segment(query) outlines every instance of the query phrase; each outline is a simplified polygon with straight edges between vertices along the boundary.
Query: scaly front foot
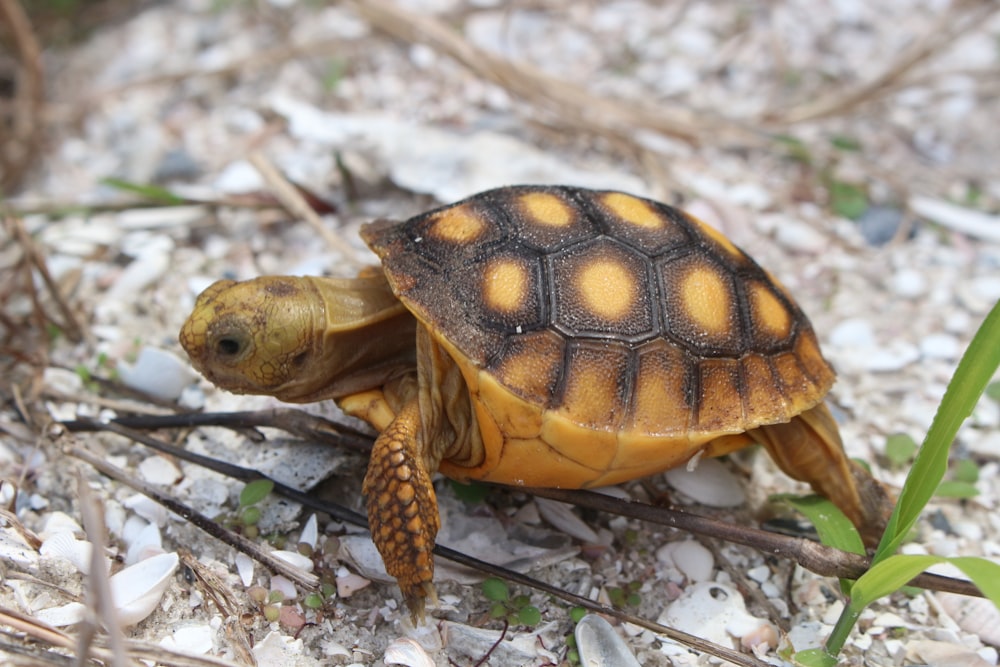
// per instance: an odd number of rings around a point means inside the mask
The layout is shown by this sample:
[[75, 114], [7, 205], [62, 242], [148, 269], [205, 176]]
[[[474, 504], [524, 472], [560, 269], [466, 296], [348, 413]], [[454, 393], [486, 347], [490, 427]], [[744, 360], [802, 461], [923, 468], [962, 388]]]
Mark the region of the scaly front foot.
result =
[[436, 603], [436, 594], [432, 583], [434, 567], [432, 553], [440, 523], [436, 498], [429, 473], [426, 469], [421, 454], [420, 417], [417, 401], [413, 400], [402, 409], [375, 442], [363, 487], [367, 500], [368, 517], [371, 534], [389, 573], [397, 579], [414, 623], [424, 619], [426, 598]]

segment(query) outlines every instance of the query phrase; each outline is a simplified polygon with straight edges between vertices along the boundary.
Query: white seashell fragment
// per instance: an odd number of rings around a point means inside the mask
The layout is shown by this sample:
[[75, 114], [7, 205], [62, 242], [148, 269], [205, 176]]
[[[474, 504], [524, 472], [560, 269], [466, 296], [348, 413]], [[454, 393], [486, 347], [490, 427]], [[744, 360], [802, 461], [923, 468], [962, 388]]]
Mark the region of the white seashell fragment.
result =
[[722, 463], [715, 459], [700, 460], [694, 469], [689, 471], [685, 466], [666, 471], [665, 476], [672, 487], [701, 504], [713, 507], [732, 507], [742, 505], [745, 501], [745, 494], [742, 484]]
[[305, 572], [311, 572], [314, 568], [314, 562], [309, 558], [299, 553], [285, 550], [274, 550], [271, 555], [287, 563], [292, 566]]
[[287, 665], [298, 664], [298, 656], [303, 655], [303, 640], [283, 635], [279, 632], [271, 631], [264, 638], [253, 646], [252, 653], [258, 665]]
[[165, 350], [148, 346], [142, 348], [134, 365], [119, 361], [117, 368], [120, 377], [127, 386], [163, 400], [173, 401], [177, 399], [185, 388], [195, 380], [195, 375], [188, 364], [175, 355]]
[[173, 632], [172, 638], [178, 647], [187, 652], [202, 655], [209, 653], [214, 647], [214, 642], [213, 640], [215, 633], [211, 626], [207, 624], [196, 624], [179, 628]]
[[318, 541], [318, 522], [315, 514], [311, 514], [303, 527], [302, 532], [299, 539], [300, 543], [307, 544], [314, 549], [316, 548]]
[[357, 574], [348, 572], [348, 573], [335, 578], [338, 597], [345, 598], [349, 597], [355, 593], [371, 584], [372, 581]]
[[44, 540], [39, 550], [42, 556], [61, 558], [68, 561], [80, 572], [84, 574], [89, 574], [93, 547], [90, 542], [76, 539], [71, 532], [60, 532], [52, 535]]
[[56, 533], [65, 532], [81, 535], [83, 534], [83, 529], [76, 520], [63, 512], [59, 511], [55, 511], [48, 514], [45, 519], [43, 528], [38, 534], [43, 540]]
[[386, 647], [383, 659], [386, 665], [403, 665], [407, 667], [432, 667], [436, 664], [419, 643], [412, 639], [403, 637], [395, 639]]
[[245, 586], [249, 586], [253, 583], [254, 567], [255, 567], [253, 559], [240, 551], [235, 557], [235, 564], [241, 580]]
[[743, 598], [735, 588], [722, 584], [705, 582], [689, 587], [682, 596], [668, 606], [660, 616], [658, 622], [728, 647], [733, 646], [733, 636], [738, 638], [760, 631], [760, 626], [769, 625], [766, 620], [756, 618], [747, 612]]
[[298, 594], [297, 590], [293, 582], [284, 576], [278, 575], [272, 577], [270, 583], [272, 591], [280, 591], [286, 600], [296, 598]]
[[[165, 525], [168, 515], [167, 510], [160, 504], [144, 495], [136, 494], [126, 499], [123, 503], [124, 507], [131, 510], [140, 517], [146, 520], [161, 526]], [[131, 516], [126, 523], [132, 520]], [[123, 532], [128, 532], [128, 527]]]
[[125, 564], [130, 565], [135, 564], [159, 554], [164, 553], [161, 534], [158, 526], [154, 523], [149, 523], [136, 533], [132, 534], [132, 539], [127, 541], [128, 549], [125, 558]]
[[172, 485], [178, 482], [183, 476], [182, 472], [173, 461], [157, 454], [146, 458], [138, 466], [138, 471], [141, 477], [146, 481], [155, 484], [166, 486]]
[[85, 618], [86, 606], [79, 602], [72, 602], [65, 605], [39, 610], [34, 613], [34, 617], [40, 621], [54, 627], [66, 627], [80, 622]]
[[969, 597], [950, 593], [935, 593], [934, 597], [947, 614], [955, 621], [962, 630], [976, 635], [985, 643], [1000, 647], [1000, 611], [993, 603], [986, 599]]
[[164, 553], [145, 560], [124, 569], [111, 577], [109, 583], [113, 600], [121, 623], [127, 626], [138, 623], [147, 617], [158, 605], [171, 580], [172, 576], [177, 569], [179, 561], [176, 553]]
[[576, 539], [589, 544], [595, 544], [599, 543], [598, 535], [572, 511], [573, 505], [540, 497], [536, 497], [534, 501], [538, 508], [541, 517], [553, 526]]
[[640, 663], [629, 649], [624, 640], [604, 618], [595, 614], [586, 614], [577, 624], [574, 633], [579, 653], [581, 664], [590, 667], [639, 667]]
[[714, 569], [714, 557], [711, 551], [695, 540], [685, 540], [666, 544], [656, 551], [656, 557], [662, 562], [670, 562], [691, 582], [697, 583], [710, 580]]

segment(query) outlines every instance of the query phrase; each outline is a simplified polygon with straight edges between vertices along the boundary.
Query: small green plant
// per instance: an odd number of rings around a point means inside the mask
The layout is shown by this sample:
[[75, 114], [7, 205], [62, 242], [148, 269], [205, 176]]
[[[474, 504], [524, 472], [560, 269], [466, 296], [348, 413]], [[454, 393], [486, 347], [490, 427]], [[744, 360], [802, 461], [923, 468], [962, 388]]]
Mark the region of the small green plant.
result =
[[493, 603], [490, 609], [490, 617], [496, 619], [506, 619], [511, 625], [522, 625], [530, 627], [537, 625], [541, 620], [541, 613], [538, 608], [530, 604], [530, 598], [526, 595], [518, 595], [511, 598], [508, 586], [502, 579], [491, 577], [483, 582], [482, 587], [484, 596]]
[[[965, 573], [994, 604], [1000, 607], [1000, 565], [984, 558], [897, 554], [898, 550], [914, 526], [930, 498], [937, 492], [947, 471], [950, 447], [961, 424], [969, 416], [1000, 364], [1000, 301], [987, 316], [959, 363], [922, 445], [918, 451], [869, 570], [854, 582], [841, 582], [849, 597], [847, 603], [824, 647], [795, 653], [795, 662], [808, 667], [833, 667], [850, 633], [864, 608], [879, 598], [901, 589], [915, 576], [935, 564], [949, 562]], [[815, 523], [824, 543], [855, 553], [861, 540], [852, 527], [845, 527], [846, 518], [831, 504], [819, 511], [820, 502], [816, 502], [808, 516]], [[972, 473], [967, 467], [960, 472], [956, 465], [956, 474], [968, 476]]]
[[638, 594], [643, 582], [638, 581], [633, 581], [622, 587], [608, 587], [607, 593], [613, 606], [619, 609], [624, 609], [627, 607], [638, 607], [641, 603], [641, 596]]
[[239, 507], [235, 514], [223, 520], [223, 525], [228, 528], [237, 530], [247, 537], [255, 538], [260, 534], [258, 525], [261, 515], [261, 510], [258, 504], [273, 491], [274, 482], [270, 480], [256, 480], [247, 484], [242, 490], [239, 497]]

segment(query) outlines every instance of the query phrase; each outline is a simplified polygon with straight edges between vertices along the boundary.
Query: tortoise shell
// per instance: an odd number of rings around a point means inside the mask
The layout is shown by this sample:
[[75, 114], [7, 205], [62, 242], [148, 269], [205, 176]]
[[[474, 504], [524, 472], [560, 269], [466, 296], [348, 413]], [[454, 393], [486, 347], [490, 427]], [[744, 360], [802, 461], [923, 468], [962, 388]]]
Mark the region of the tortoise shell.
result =
[[362, 236], [381, 259], [391, 289], [459, 365], [472, 398], [486, 450], [481, 460], [442, 463], [445, 475], [544, 486], [589, 486], [612, 483], [679, 465], [717, 438], [788, 420], [819, 403], [835, 379], [808, 320], [781, 285], [744, 252], [711, 227], [675, 207], [622, 193], [565, 187], [521, 186], [492, 190], [402, 222], [377, 221], [363, 227]]

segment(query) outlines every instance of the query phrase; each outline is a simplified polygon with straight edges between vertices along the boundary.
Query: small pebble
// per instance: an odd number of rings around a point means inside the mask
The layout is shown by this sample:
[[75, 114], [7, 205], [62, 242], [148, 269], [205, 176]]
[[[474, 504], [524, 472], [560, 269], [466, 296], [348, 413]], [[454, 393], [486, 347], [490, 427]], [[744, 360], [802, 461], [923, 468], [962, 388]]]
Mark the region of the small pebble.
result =
[[830, 331], [827, 341], [832, 346], [848, 349], [853, 348], [867, 348], [876, 346], [876, 339], [872, 326], [868, 320], [859, 318], [850, 318], [840, 322]]
[[919, 346], [921, 354], [924, 358], [931, 359], [952, 360], [957, 359], [960, 353], [960, 344], [957, 338], [951, 334], [940, 333], [928, 335], [922, 339]]
[[869, 245], [878, 247], [886, 244], [895, 237], [903, 220], [903, 212], [896, 208], [883, 206], [869, 206], [856, 221], [860, 232]]
[[902, 297], [911, 299], [919, 297], [926, 293], [928, 285], [927, 280], [922, 272], [912, 269], [904, 269], [894, 273], [890, 280], [889, 285], [895, 294]]
[[904, 341], [891, 341], [887, 347], [877, 349], [866, 355], [862, 360], [863, 367], [872, 372], [890, 372], [897, 371], [920, 359], [920, 351], [916, 346]]
[[154, 455], [146, 458], [139, 464], [137, 469], [140, 475], [144, 480], [153, 484], [167, 486], [172, 485], [179, 481], [183, 476], [181, 471], [174, 462], [160, 455]]
[[826, 249], [830, 240], [812, 226], [787, 217], [775, 228], [775, 240], [780, 244], [791, 251], [809, 254], [818, 254]]

